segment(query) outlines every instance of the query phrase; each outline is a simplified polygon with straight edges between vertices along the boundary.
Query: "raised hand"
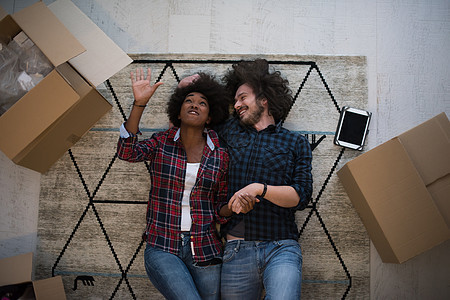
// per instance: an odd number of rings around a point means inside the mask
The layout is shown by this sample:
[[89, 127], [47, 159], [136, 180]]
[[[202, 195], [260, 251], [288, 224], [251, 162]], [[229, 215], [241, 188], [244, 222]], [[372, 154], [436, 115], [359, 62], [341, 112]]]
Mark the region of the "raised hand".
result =
[[151, 85], [151, 69], [149, 68], [147, 69], [147, 73], [146, 77], [143, 68], [137, 68], [136, 73], [130, 72], [130, 76], [132, 84], [132, 88], [135, 101], [136, 104], [141, 105], [146, 105], [158, 87], [164, 83], [161, 82], [156, 83], [153, 85]]

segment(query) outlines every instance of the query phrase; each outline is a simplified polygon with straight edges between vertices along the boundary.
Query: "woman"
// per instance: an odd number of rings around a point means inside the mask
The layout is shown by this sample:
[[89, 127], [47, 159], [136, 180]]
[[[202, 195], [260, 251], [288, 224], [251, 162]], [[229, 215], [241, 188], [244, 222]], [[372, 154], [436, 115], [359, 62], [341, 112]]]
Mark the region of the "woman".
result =
[[220, 148], [217, 135], [208, 127], [224, 120], [228, 117], [228, 104], [223, 87], [211, 76], [203, 73], [186, 79], [176, 88], [169, 101], [167, 111], [172, 127], [165, 131], [156, 133], [149, 139], [138, 141], [139, 123], [143, 112], [152, 95], [162, 83], [150, 84], [151, 70], [147, 70], [146, 77], [142, 68], [131, 74], [134, 103], [128, 119], [122, 126], [117, 151], [119, 158], [130, 162], [149, 161], [152, 186], [147, 211], [147, 225], [144, 236], [147, 243], [144, 257], [147, 274], [154, 286], [168, 299], [219, 299], [222, 246], [216, 230], [216, 223], [224, 224], [231, 212], [227, 205], [227, 177], [229, 157], [225, 149]]

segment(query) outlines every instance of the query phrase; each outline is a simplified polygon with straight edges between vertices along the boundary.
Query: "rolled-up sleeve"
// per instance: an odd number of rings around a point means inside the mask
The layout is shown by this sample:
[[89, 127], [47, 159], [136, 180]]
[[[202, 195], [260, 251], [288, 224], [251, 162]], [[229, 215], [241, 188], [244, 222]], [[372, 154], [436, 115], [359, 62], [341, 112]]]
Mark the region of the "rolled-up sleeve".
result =
[[300, 198], [300, 200], [295, 209], [300, 210], [305, 209], [310, 201], [312, 194], [312, 184], [313, 182], [311, 170], [312, 170], [312, 154], [309, 142], [307, 140], [304, 136], [300, 136], [296, 149], [296, 157], [294, 169], [293, 182], [292, 186], [297, 192]]
[[129, 133], [125, 128], [123, 123], [120, 128], [120, 136], [117, 145], [117, 155], [119, 159], [129, 162], [140, 162], [151, 159], [155, 149], [156, 145], [156, 139], [152, 138], [139, 142], [136, 134]]

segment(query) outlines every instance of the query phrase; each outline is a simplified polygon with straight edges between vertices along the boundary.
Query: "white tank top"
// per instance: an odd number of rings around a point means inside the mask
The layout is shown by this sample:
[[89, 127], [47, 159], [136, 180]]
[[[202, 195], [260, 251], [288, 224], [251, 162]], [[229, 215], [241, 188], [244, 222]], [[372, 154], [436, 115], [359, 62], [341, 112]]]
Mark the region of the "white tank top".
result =
[[187, 163], [186, 173], [185, 178], [185, 186], [182, 201], [181, 227], [181, 231], [190, 231], [191, 227], [190, 198], [190, 194], [192, 189], [195, 184], [200, 163]]

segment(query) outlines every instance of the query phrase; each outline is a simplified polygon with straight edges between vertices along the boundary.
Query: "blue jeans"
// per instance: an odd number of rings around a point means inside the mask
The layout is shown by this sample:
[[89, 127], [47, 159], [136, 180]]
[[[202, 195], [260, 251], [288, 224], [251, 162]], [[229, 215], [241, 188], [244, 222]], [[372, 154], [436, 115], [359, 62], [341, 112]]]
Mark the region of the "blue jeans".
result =
[[301, 286], [302, 276], [301, 272], [302, 264], [302, 257], [300, 245], [296, 240], [281, 240], [277, 241], [261, 242], [237, 240], [233, 240], [226, 243], [223, 259], [221, 286], [222, 299], [260, 299], [264, 287], [266, 294], [266, 299], [300, 299], [301, 293]]
[[182, 235], [182, 248], [178, 256], [148, 245], [145, 250], [144, 256], [146, 272], [151, 282], [161, 293], [167, 299], [220, 299], [220, 284], [221, 268], [222, 264], [213, 265], [205, 267], [196, 266], [193, 261], [191, 252], [190, 239], [189, 235]]

